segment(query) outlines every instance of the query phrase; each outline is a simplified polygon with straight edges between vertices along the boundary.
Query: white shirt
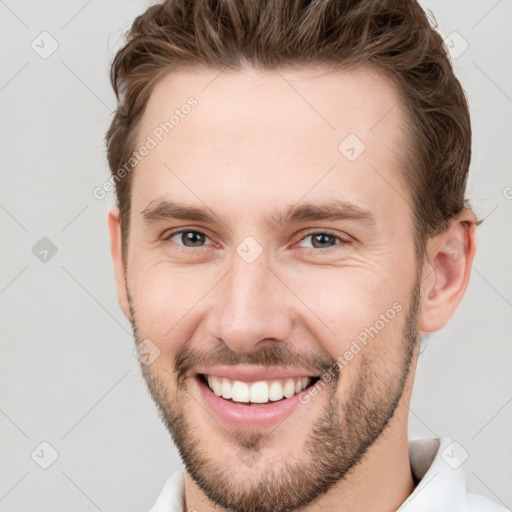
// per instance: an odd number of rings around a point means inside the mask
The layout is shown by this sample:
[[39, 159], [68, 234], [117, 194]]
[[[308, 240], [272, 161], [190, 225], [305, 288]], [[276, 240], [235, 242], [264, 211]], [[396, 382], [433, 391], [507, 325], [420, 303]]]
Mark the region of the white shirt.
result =
[[[397, 512], [512, 512], [482, 495], [471, 493], [466, 490], [466, 481], [462, 465], [465, 459], [457, 454], [457, 443], [453, 443], [448, 437], [433, 438], [410, 439], [409, 444], [411, 468], [416, 478], [419, 482], [414, 491], [399, 508]], [[181, 506], [184, 481], [184, 468], [171, 475], [165, 483], [160, 494], [152, 507], [148, 512], [183, 512]]]

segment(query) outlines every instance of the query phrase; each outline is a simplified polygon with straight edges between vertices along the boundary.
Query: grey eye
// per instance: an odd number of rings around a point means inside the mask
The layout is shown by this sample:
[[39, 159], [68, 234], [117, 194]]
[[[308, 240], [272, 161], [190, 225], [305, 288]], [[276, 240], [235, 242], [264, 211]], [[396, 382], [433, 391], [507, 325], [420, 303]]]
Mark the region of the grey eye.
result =
[[336, 245], [336, 240], [340, 240], [339, 237], [326, 233], [322, 233], [314, 233], [306, 236], [300, 241], [303, 241], [309, 238], [311, 239], [311, 247], [318, 249], [327, 248], [331, 247]]
[[[202, 246], [207, 238], [205, 234], [201, 233], [202, 232], [187, 230], [189, 231], [182, 231], [172, 234], [168, 239], [179, 245], [183, 245], [187, 247], [195, 247]], [[178, 237], [179, 242], [175, 240], [172, 240]]]

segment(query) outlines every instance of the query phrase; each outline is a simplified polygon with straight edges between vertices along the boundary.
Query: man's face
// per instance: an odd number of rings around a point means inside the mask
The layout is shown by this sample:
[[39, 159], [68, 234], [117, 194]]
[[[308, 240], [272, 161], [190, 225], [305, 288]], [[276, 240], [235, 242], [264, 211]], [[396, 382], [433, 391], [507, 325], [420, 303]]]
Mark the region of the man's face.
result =
[[[140, 126], [139, 142], [142, 146], [149, 135], [158, 143], [134, 170], [127, 265], [127, 282], [132, 320], [138, 342], [149, 338], [161, 353], [150, 365], [141, 365], [150, 390], [177, 445], [191, 477], [211, 500], [230, 510], [279, 511], [307, 504], [341, 480], [372, 446], [386, 425], [407, 422], [399, 404], [407, 403], [417, 340], [418, 282], [410, 195], [398, 172], [403, 155], [402, 115], [394, 87], [377, 73], [367, 69], [334, 73], [320, 69], [281, 72], [197, 70], [168, 75], [154, 88]], [[193, 96], [198, 102], [194, 108], [181, 110], [180, 121], [164, 136], [156, 129]], [[204, 211], [205, 216], [175, 214], [185, 208]], [[340, 215], [324, 216], [327, 204]]]

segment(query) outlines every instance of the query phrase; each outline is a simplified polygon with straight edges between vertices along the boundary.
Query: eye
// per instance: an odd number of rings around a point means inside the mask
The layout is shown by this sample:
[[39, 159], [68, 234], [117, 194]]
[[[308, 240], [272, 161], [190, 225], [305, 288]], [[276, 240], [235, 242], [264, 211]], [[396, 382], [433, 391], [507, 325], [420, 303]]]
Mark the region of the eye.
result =
[[[332, 232], [326, 231], [322, 231], [320, 232], [312, 232], [301, 238], [301, 242], [308, 239], [311, 239], [311, 244], [309, 248], [318, 249], [329, 249], [334, 246], [339, 245], [344, 245], [350, 243], [348, 239], [341, 238], [340, 236]], [[336, 244], [336, 240], [340, 241], [341, 243]]]
[[[200, 231], [192, 230], [182, 230], [174, 231], [168, 233], [163, 236], [162, 239], [188, 248], [201, 247], [209, 244], [204, 243], [209, 239], [207, 235]], [[341, 237], [335, 233], [327, 231], [322, 231], [320, 232], [312, 232], [301, 238], [300, 243], [311, 238], [311, 244], [309, 248], [327, 250], [337, 245], [342, 245], [350, 243], [350, 241]]]
[[178, 245], [182, 245], [189, 248], [198, 247], [202, 247], [204, 243], [208, 238], [205, 234], [199, 231], [191, 230], [182, 230], [166, 233], [162, 238], [163, 240], [172, 242]]

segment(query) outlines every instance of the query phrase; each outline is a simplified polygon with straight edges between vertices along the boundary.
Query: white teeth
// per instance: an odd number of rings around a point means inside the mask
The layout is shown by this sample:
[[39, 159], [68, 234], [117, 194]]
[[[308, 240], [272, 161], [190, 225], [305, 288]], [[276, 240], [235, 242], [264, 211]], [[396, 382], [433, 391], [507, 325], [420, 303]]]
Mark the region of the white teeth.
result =
[[252, 384], [250, 388], [250, 401], [253, 403], [265, 403], [269, 401], [269, 389], [267, 383], [263, 381], [261, 381]]
[[288, 379], [285, 384], [284, 388], [283, 389], [283, 393], [286, 398], [291, 398], [295, 393], [295, 384], [294, 380], [290, 379]]
[[208, 385], [217, 396], [221, 396], [225, 399], [231, 399], [236, 402], [267, 403], [270, 401], [277, 401], [286, 398], [290, 398], [307, 387], [311, 380], [308, 376], [296, 379], [287, 379], [283, 387], [280, 381], [271, 381], [270, 384], [266, 381], [261, 381], [255, 382], [250, 385], [241, 381], [232, 381], [226, 378], [220, 378], [208, 375], [207, 378]]
[[275, 381], [270, 385], [269, 392], [269, 398], [272, 402], [273, 401], [281, 400], [284, 396], [283, 392], [283, 388], [280, 382], [276, 381]]
[[216, 377], [212, 376], [208, 376], [208, 383], [210, 387], [217, 396], [221, 396], [222, 392], [221, 387], [222, 389], [222, 386], [220, 380]]
[[231, 383], [226, 378], [222, 379], [222, 385], [221, 389], [222, 393], [221, 393], [223, 398], [226, 399], [231, 399], [232, 397], [232, 388]]
[[232, 387], [232, 400], [239, 402], [249, 402], [250, 400], [249, 387], [246, 383], [239, 381], [234, 381]]

